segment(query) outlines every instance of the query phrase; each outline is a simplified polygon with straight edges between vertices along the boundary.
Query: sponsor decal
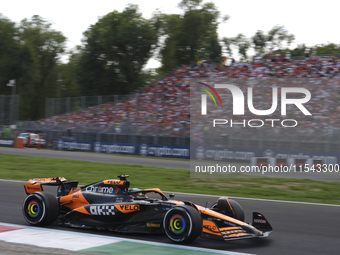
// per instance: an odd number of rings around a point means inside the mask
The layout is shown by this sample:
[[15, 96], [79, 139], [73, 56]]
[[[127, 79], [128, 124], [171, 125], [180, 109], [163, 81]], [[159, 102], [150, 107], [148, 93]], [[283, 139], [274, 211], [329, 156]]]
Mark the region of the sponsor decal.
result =
[[115, 200], [115, 202], [123, 202], [123, 197], [116, 197]]
[[122, 210], [131, 211], [138, 211], [140, 210], [140, 206], [138, 205], [121, 205], [119, 206]]
[[57, 147], [58, 150], [63, 150], [63, 140], [58, 140]]
[[94, 151], [100, 153], [120, 153], [135, 154], [135, 146], [133, 145], [128, 145], [110, 144], [106, 144], [98, 142], [97, 141], [94, 145]]
[[147, 227], [153, 227], [160, 228], [160, 224], [156, 223], [147, 223]]
[[110, 206], [90, 206], [90, 213], [93, 215], [115, 215], [114, 209], [116, 208], [112, 205]]
[[167, 211], [172, 207], [168, 206], [164, 206], [160, 205], [159, 208], [161, 211]]
[[236, 226], [238, 226], [236, 224], [231, 222], [225, 221], [224, 220], [224, 224], [235, 227]]
[[11, 146], [14, 144], [14, 140], [6, 140], [0, 139], [0, 145], [4, 145]]
[[193, 148], [194, 152], [192, 156], [196, 159], [201, 160], [225, 161], [232, 162], [248, 162], [254, 157], [273, 157], [285, 159], [289, 160], [292, 159], [302, 159], [302, 158], [315, 160], [322, 160], [326, 165], [337, 164], [338, 160], [338, 154], [331, 152], [322, 152], [306, 151], [274, 150], [268, 149], [238, 148], [223, 148], [207, 146], [198, 146]]
[[136, 204], [126, 204], [122, 205], [116, 205], [116, 208], [119, 210], [123, 213], [128, 213], [138, 211], [140, 211], [140, 205]]
[[148, 146], [146, 144], [142, 144], [140, 147], [140, 151], [139, 149], [140, 153], [140, 155], [143, 156], [147, 156], [148, 154]]
[[162, 145], [155, 145], [132, 143], [120, 143], [98, 142], [92, 142], [72, 140], [59, 139], [55, 141], [55, 148], [59, 150], [66, 150], [87, 151], [91, 151], [99, 153], [114, 153], [136, 155], [146, 156], [165, 157], [185, 158], [189, 158], [190, 154], [190, 146], [184, 146]]
[[266, 220], [260, 219], [254, 219], [254, 223], [259, 223], [266, 224], [267, 223]]
[[108, 180], [104, 182], [107, 182], [107, 184], [116, 185], [121, 185], [125, 182], [124, 181], [114, 180]]
[[204, 227], [210, 230], [215, 231], [217, 230], [217, 227], [216, 226], [208, 225], [203, 225]]
[[59, 139], [57, 143], [57, 149], [60, 150], [70, 150], [87, 151], [91, 151], [91, 143], [84, 142], [72, 141], [65, 141], [61, 139]]
[[181, 157], [189, 157], [190, 153], [190, 152], [189, 148], [180, 148], [164, 146], [149, 146], [145, 144], [142, 144], [139, 149], [140, 155], [143, 156], [152, 156], [161, 157], [166, 156], [183, 158]]
[[96, 187], [92, 185], [91, 185], [87, 187], [86, 188], [85, 190], [89, 192], [94, 192], [98, 193], [111, 194], [115, 193], [115, 191], [113, 187], [104, 187], [100, 186]]
[[38, 187], [26, 186], [27, 190], [37, 191], [41, 191], [41, 187], [40, 186]]
[[267, 149], [262, 153], [263, 157], [274, 157], [275, 155], [274, 151], [270, 149]]
[[94, 152], [100, 153], [101, 151], [101, 143], [100, 142], [96, 142], [94, 146]]

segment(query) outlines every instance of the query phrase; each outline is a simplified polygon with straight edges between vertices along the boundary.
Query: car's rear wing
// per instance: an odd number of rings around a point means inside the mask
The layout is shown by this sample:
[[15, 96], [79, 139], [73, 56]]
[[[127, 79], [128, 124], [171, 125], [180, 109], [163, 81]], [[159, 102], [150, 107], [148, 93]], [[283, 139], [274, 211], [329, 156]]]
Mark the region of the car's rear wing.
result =
[[42, 185], [53, 186], [60, 186], [60, 188], [58, 188], [58, 195], [64, 195], [69, 193], [72, 189], [73, 188], [77, 187], [78, 183], [77, 181], [73, 182], [69, 182], [66, 178], [62, 177], [48, 177], [46, 178], [33, 178], [28, 180], [28, 183], [24, 183], [24, 187], [27, 195], [31, 193], [39, 191], [43, 191]]
[[28, 180], [29, 183], [34, 184], [38, 183], [41, 184], [60, 185], [62, 181], [63, 182], [67, 182], [67, 179], [63, 177], [48, 177], [46, 178], [33, 178]]

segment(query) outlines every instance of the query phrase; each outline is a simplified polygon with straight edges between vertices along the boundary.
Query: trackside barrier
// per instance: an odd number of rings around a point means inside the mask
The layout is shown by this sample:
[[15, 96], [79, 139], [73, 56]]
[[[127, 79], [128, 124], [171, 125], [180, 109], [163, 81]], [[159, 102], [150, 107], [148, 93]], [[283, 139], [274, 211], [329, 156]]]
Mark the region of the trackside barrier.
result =
[[314, 166], [315, 167], [321, 167], [323, 164], [323, 160], [315, 159], [311, 159], [310, 161], [310, 165]]
[[14, 147], [17, 148], [25, 148], [24, 141], [24, 139], [22, 138], [15, 138], [15, 140]]
[[53, 148], [59, 150], [78, 151], [104, 153], [115, 154], [138, 155], [142, 156], [163, 157], [190, 159], [190, 146], [170, 145], [143, 144], [133, 143], [119, 143], [97, 142], [82, 141], [62, 139], [59, 139], [54, 142]]
[[273, 165], [275, 158], [271, 157], [252, 157], [251, 160], [251, 166], [257, 166], [261, 169], [262, 166], [266, 166]]
[[290, 158], [289, 160], [289, 164], [295, 167], [297, 172], [300, 172], [304, 170], [306, 165], [306, 164], [310, 164], [310, 161], [312, 160], [305, 158]]
[[3, 147], [13, 147], [15, 142], [15, 140], [10, 138], [0, 138], [0, 146]]
[[285, 166], [289, 165], [288, 162], [289, 161], [285, 158], [273, 158], [274, 162], [273, 161], [273, 165], [278, 166]]
[[251, 160], [251, 166], [255, 166], [259, 167], [260, 170], [262, 166], [291, 166], [291, 171], [292, 171], [302, 172], [308, 165], [308, 168], [314, 167], [320, 167], [322, 166], [324, 162], [320, 159], [300, 158], [291, 158], [287, 159], [285, 158], [263, 157], [253, 157]]

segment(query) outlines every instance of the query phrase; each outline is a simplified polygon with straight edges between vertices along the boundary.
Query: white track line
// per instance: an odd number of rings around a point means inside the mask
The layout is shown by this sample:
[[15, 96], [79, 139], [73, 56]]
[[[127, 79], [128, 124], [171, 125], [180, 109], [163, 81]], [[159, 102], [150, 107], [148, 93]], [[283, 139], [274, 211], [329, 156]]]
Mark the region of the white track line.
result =
[[74, 251], [79, 250], [86, 249], [86, 243], [94, 247], [121, 241], [131, 242], [164, 247], [175, 248], [219, 254], [232, 255], [255, 255], [253, 254], [227, 251], [210, 249], [180, 245], [172, 244], [167, 244], [149, 241], [143, 241], [135, 239], [122, 238], [100, 235], [66, 231], [35, 227], [31, 227], [22, 225], [4, 223], [0, 222], [0, 225], [21, 228], [23, 229], [9, 231], [0, 233], [0, 240], [10, 242], [34, 245], [42, 247], [48, 247], [53, 248], [66, 249]]

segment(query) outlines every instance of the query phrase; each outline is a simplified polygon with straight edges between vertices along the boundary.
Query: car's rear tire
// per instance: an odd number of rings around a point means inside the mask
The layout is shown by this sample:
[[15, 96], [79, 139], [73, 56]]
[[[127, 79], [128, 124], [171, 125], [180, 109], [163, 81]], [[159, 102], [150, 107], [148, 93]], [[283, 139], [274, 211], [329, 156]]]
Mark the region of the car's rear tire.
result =
[[245, 217], [244, 216], [244, 211], [240, 204], [234, 200], [230, 199], [226, 197], [220, 197], [217, 202], [213, 204], [210, 208], [223, 214], [234, 218], [241, 221], [244, 221]]
[[57, 218], [59, 213], [59, 204], [56, 197], [49, 193], [39, 192], [35, 192], [28, 195], [25, 199], [23, 203], [23, 215], [25, 219], [29, 224], [39, 226], [52, 224]]
[[178, 206], [174, 207], [167, 212], [164, 218], [163, 223], [164, 230], [169, 239], [176, 243], [187, 243], [192, 241], [196, 239], [200, 234], [202, 230], [202, 219], [200, 214], [197, 209], [191, 206], [184, 205], [182, 206]]

